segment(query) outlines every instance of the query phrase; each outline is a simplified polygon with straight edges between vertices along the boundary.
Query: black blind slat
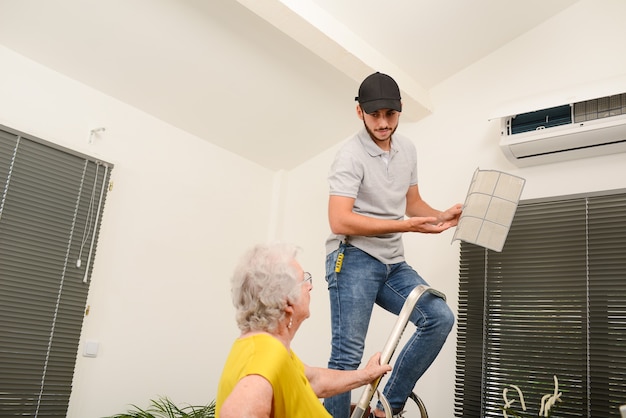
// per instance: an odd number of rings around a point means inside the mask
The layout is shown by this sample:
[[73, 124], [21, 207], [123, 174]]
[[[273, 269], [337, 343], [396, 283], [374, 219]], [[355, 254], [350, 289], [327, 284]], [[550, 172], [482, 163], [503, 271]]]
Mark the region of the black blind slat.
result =
[[502, 252], [498, 253], [467, 243], [461, 243], [459, 288], [459, 304], [455, 414], [459, 417], [502, 417], [502, 390], [516, 384], [522, 389], [529, 411], [537, 415], [541, 396], [553, 392], [553, 375], [557, 375], [563, 400], [554, 416], [563, 417], [619, 417], [618, 407], [626, 402], [626, 314], [626, 194], [614, 191], [603, 196], [586, 196], [520, 204]]
[[[89, 282], [84, 282], [86, 261], [91, 239], [85, 244], [85, 237], [95, 233], [95, 243], [103, 211], [97, 216], [96, 210], [103, 184], [108, 184], [111, 166], [55, 146], [51, 147], [44, 141], [0, 127], [0, 252], [0, 371], [0, 416], [39, 416], [64, 417], [67, 410]], [[82, 269], [75, 266], [82, 247], [84, 256]], [[91, 263], [87, 278], [93, 268]]]

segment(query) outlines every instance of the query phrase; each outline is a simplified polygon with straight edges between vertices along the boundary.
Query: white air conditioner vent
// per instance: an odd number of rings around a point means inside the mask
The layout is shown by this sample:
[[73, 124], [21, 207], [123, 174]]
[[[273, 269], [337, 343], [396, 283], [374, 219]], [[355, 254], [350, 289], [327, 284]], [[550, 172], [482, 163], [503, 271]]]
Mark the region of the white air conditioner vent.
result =
[[520, 167], [608, 154], [626, 151], [626, 92], [614, 95], [603, 97], [541, 109], [502, 118], [502, 124], [500, 145], [507, 158]]

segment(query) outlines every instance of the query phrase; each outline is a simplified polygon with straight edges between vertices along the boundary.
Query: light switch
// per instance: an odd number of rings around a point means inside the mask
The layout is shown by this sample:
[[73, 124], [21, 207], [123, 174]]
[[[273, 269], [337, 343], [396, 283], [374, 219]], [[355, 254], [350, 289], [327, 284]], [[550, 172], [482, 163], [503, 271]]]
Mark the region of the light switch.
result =
[[96, 341], [90, 341], [90, 340], [85, 342], [83, 356], [88, 357], [97, 357], [97, 355], [99, 347], [99, 343]]

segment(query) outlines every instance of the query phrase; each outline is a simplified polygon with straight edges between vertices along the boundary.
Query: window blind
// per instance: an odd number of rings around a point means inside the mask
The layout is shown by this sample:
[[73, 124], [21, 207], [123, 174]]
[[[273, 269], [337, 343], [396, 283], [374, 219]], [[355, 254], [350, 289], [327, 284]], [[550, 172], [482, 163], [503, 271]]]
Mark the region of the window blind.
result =
[[563, 402], [557, 404], [559, 417], [619, 417], [618, 405], [626, 403], [626, 218], [626, 193], [612, 192], [603, 195], [580, 196], [520, 203], [502, 252], [498, 253], [465, 242], [461, 243], [457, 356], [455, 391], [455, 415], [461, 417], [502, 417], [503, 391], [510, 385], [517, 385], [522, 389], [528, 410], [536, 416], [540, 409], [541, 397], [554, 391], [553, 375], [558, 376]]
[[27, 416], [66, 417], [80, 334], [102, 212], [112, 165], [48, 143], [43, 140], [0, 126], [0, 417]]

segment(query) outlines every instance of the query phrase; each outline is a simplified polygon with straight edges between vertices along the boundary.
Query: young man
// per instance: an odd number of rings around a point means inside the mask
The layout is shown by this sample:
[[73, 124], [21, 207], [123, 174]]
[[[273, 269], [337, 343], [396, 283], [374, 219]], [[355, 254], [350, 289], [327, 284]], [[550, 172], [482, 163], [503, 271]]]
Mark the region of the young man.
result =
[[[364, 348], [364, 343], [374, 303], [397, 315], [410, 292], [419, 284], [427, 284], [425, 280], [405, 262], [402, 232], [439, 233], [457, 225], [462, 210], [460, 203], [445, 211], [434, 210], [420, 197], [417, 181], [417, 160], [415, 147], [409, 139], [395, 133], [402, 108], [399, 87], [390, 76], [377, 72], [365, 78], [359, 89], [356, 111], [365, 126], [342, 147], [336, 156], [329, 175], [330, 192], [328, 213], [331, 233], [326, 242], [326, 276], [330, 296], [332, 331], [332, 349], [328, 367], [332, 369], [353, 370], [359, 368]], [[383, 391], [394, 411], [394, 416], [401, 416], [406, 401], [417, 381], [436, 358], [454, 323], [454, 315], [443, 299], [432, 293], [426, 293], [419, 300], [409, 320], [418, 328], [396, 358], [394, 368]], [[324, 400], [325, 406], [334, 418], [348, 418], [352, 394], [347, 392]], [[375, 409], [374, 416], [384, 416], [383, 410]]]

